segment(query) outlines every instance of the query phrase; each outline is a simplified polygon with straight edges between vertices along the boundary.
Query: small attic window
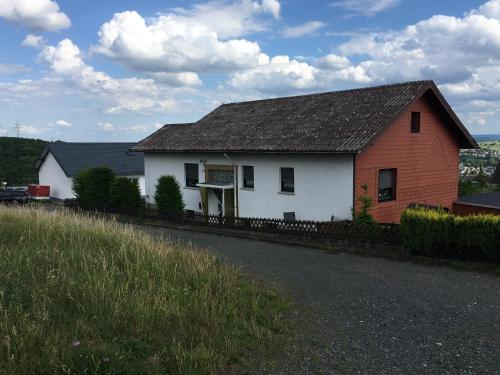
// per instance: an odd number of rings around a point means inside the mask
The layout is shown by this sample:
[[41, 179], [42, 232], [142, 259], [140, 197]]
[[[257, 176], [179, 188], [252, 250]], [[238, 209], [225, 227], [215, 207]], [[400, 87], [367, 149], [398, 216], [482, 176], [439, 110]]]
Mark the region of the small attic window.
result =
[[420, 112], [411, 112], [411, 133], [419, 133], [420, 131]]

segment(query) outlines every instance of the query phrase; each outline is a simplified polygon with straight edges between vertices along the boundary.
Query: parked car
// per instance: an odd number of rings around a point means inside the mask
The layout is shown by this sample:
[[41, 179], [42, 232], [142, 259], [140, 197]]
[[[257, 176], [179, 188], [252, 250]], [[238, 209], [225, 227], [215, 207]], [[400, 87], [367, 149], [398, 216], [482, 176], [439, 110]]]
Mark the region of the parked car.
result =
[[0, 190], [0, 203], [13, 204], [19, 204], [26, 203], [31, 200], [31, 196], [26, 191], [20, 190]]

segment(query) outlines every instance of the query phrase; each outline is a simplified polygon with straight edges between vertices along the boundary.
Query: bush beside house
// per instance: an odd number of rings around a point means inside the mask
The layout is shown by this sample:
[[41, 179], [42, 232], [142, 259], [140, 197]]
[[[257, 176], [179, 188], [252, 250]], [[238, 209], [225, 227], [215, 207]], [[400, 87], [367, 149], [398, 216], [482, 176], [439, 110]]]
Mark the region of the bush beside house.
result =
[[185, 206], [180, 189], [180, 185], [179, 184], [174, 176], [162, 176], [158, 179], [158, 183], [156, 187], [155, 202], [158, 207], [162, 212], [173, 213], [180, 213], [184, 210]]
[[84, 205], [92, 205], [104, 207], [109, 205], [111, 200], [110, 194], [111, 186], [115, 179], [115, 176], [112, 170], [107, 167], [103, 166], [101, 167], [96, 167], [84, 170], [78, 173], [78, 174], [73, 181], [73, 190], [79, 202]]
[[116, 208], [121, 209], [139, 209], [142, 205], [142, 201], [139, 187], [137, 182], [130, 179], [126, 177], [117, 177], [111, 185], [110, 189], [110, 193], [111, 205]]
[[463, 217], [455, 216], [446, 212], [419, 208], [405, 210], [401, 218], [401, 232], [403, 245], [415, 254], [443, 258], [500, 263], [500, 217], [492, 215], [478, 215]]
[[96, 167], [80, 171], [77, 176], [73, 179], [73, 190], [80, 206], [84, 208], [105, 208], [112, 207], [122, 209], [139, 209], [142, 205], [142, 201], [138, 184], [127, 177], [116, 177], [110, 168], [104, 166], [102, 167]]

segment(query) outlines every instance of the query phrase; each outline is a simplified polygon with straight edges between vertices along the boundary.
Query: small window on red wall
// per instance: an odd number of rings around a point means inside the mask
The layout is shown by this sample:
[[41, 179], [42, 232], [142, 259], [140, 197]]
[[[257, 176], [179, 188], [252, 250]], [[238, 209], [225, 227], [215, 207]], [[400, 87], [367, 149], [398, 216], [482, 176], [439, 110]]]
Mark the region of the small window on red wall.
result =
[[420, 131], [420, 112], [411, 112], [411, 133], [419, 133]]
[[397, 169], [380, 169], [378, 177], [378, 202], [384, 202], [394, 200], [396, 199], [396, 187]]

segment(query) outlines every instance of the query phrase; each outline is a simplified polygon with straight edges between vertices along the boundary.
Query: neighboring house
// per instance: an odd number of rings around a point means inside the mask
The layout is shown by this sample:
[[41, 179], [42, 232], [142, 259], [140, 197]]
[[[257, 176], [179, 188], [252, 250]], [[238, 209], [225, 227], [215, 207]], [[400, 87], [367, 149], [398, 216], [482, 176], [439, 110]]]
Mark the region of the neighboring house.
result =
[[50, 185], [51, 198], [61, 199], [74, 198], [72, 187], [72, 180], [80, 171], [88, 168], [100, 166], [107, 166], [111, 168], [117, 176], [125, 176], [137, 180], [142, 195], [145, 195], [144, 166], [143, 154], [128, 151], [135, 143], [84, 143], [52, 142], [47, 144], [36, 163], [35, 168], [38, 173], [40, 185]]
[[229, 216], [275, 218], [295, 218], [301, 220], [340, 220], [352, 218], [352, 208], [359, 212], [363, 183], [367, 185], [374, 204], [370, 211], [379, 222], [399, 222], [400, 213], [410, 204], [441, 205], [450, 209], [458, 196], [458, 175], [459, 149], [476, 148], [477, 144], [450, 107], [432, 81], [420, 81], [368, 88], [222, 105], [195, 123], [166, 125], [136, 145], [131, 150], [144, 152], [147, 201], [153, 204], [157, 179], [163, 175], [174, 175], [181, 185], [186, 209], [212, 214]]
[[465, 216], [481, 214], [491, 214], [500, 215], [500, 192], [486, 192], [459, 197], [457, 201], [454, 204], [453, 208], [453, 212], [458, 215]]

